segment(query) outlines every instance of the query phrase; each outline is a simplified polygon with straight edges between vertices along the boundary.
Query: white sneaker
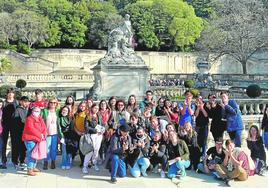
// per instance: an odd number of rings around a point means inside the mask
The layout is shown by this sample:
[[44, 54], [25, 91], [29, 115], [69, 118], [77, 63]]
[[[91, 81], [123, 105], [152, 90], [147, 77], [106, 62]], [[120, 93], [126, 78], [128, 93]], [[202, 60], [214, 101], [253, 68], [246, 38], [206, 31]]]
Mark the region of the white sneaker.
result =
[[165, 178], [165, 173], [162, 169], [160, 172], [160, 174], [161, 178]]
[[64, 170], [66, 169], [66, 166], [62, 166], [61, 169]]
[[68, 170], [72, 167], [69, 166], [66, 166], [65, 169]]
[[98, 166], [97, 165], [96, 163], [94, 166], [95, 171], [99, 171], [100, 170]]
[[89, 172], [87, 167], [83, 167], [82, 170], [83, 175], [84, 174], [88, 174]]

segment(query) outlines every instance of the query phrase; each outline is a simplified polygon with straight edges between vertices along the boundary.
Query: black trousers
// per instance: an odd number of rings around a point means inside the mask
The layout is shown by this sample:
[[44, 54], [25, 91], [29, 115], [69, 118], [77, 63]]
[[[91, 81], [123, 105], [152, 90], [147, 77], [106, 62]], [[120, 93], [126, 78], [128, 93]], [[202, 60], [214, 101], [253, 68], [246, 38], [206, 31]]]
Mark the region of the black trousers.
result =
[[24, 142], [22, 141], [22, 137], [23, 129], [21, 128], [16, 129], [12, 130], [13, 134], [12, 134], [15, 138], [13, 142], [14, 142], [12, 152], [12, 161], [14, 164], [18, 164], [18, 160], [20, 163], [24, 163], [25, 162], [26, 152], [26, 148]]
[[150, 162], [154, 168], [157, 164], [161, 164], [161, 167], [164, 172], [167, 168], [168, 159], [166, 155], [161, 156], [163, 157], [157, 157], [159, 156], [155, 155], [150, 158]]

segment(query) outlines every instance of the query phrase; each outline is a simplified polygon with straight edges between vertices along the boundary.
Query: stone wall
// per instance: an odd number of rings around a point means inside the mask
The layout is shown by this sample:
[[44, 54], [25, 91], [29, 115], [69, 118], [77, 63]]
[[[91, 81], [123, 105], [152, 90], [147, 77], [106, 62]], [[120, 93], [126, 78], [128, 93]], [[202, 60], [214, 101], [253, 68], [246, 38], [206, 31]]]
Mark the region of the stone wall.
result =
[[[0, 53], [0, 57], [9, 57], [16, 65], [12, 71], [13, 73], [22, 71], [21, 67], [28, 72], [40, 72], [46, 73], [50, 71], [63, 70], [67, 70], [71, 69], [76, 70], [82, 69], [92, 73], [90, 68], [94, 67], [100, 58], [104, 57], [106, 51], [102, 50], [76, 49], [40, 49], [33, 52], [32, 56], [28, 56], [15, 53], [11, 53], [6, 50], [2, 50]], [[186, 74], [190, 74], [197, 72], [196, 63], [197, 54], [193, 53], [184, 53], [162, 52], [148, 52], [144, 51], [142, 52], [137, 52], [151, 69], [151, 74], [176, 74], [181, 73]], [[225, 57], [213, 64], [210, 71], [211, 74], [242, 74], [242, 67], [232, 59]], [[248, 67], [248, 74], [267, 74], [268, 68], [268, 52], [264, 52], [254, 56], [249, 62]]]

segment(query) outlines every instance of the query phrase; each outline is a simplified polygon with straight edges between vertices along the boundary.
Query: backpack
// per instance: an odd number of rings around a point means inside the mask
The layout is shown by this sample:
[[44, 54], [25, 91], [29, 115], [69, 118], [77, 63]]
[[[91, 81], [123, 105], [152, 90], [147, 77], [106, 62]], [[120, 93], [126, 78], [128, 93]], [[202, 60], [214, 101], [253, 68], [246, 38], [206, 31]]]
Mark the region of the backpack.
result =
[[85, 155], [89, 153], [94, 150], [93, 145], [92, 138], [91, 140], [91, 135], [89, 134], [85, 134], [81, 136], [79, 143], [79, 148], [83, 155]]

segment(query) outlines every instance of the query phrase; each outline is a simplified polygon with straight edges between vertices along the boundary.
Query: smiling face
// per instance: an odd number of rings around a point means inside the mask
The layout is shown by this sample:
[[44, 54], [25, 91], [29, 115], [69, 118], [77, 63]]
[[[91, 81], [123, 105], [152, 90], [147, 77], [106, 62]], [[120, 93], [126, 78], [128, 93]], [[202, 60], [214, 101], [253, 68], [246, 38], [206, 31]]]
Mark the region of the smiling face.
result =
[[132, 106], [133, 105], [136, 103], [136, 100], [134, 96], [130, 96], [129, 98], [129, 102]]
[[91, 110], [93, 114], [97, 114], [99, 110], [99, 108], [96, 104], [95, 106], [92, 106]]
[[86, 103], [81, 103], [79, 106], [79, 108], [82, 112], [86, 110]]
[[123, 111], [125, 106], [123, 102], [118, 102], [117, 107], [119, 111]]
[[61, 112], [61, 114], [63, 117], [68, 116], [69, 109], [66, 107], [64, 107]]
[[105, 101], [102, 101], [100, 104], [101, 111], [102, 110], [106, 110], [107, 109], [107, 105]]

